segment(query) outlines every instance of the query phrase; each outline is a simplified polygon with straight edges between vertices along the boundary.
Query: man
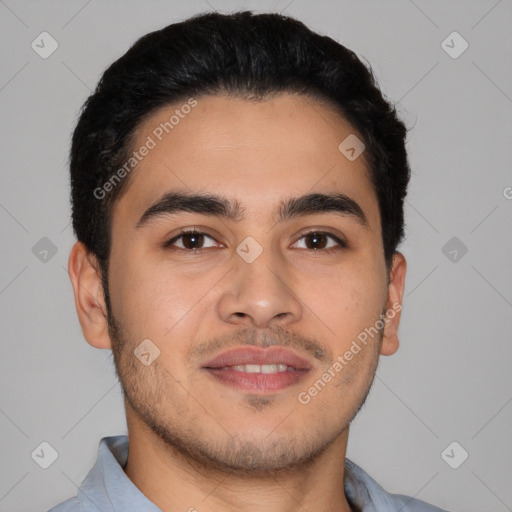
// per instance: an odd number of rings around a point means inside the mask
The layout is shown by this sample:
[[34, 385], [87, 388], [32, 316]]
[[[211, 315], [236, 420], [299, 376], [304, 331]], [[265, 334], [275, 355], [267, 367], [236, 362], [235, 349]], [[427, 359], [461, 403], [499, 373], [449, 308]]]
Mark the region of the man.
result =
[[76, 496], [51, 511], [296, 511], [440, 511], [418, 500], [388, 493], [354, 463], [345, 459], [349, 426], [369, 392], [380, 356], [396, 352], [406, 269], [405, 258], [396, 249], [403, 237], [403, 203], [410, 175], [405, 148], [406, 128], [378, 89], [369, 69], [349, 50], [329, 38], [315, 34], [298, 21], [279, 15], [242, 12], [230, 15], [204, 14], [144, 36], [105, 72], [94, 94], [88, 99], [73, 136], [70, 162], [74, 229], [78, 240], [71, 251], [69, 266], [79, 320], [86, 340], [94, 347], [112, 350], [124, 397], [129, 435], [102, 438], [97, 461]]

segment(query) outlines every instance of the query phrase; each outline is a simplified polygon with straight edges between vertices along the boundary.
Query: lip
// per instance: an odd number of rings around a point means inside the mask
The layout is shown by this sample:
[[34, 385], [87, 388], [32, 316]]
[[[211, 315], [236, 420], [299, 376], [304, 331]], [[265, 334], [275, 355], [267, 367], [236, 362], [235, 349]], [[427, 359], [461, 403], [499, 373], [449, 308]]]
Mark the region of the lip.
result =
[[[266, 394], [278, 391], [293, 385], [304, 379], [312, 368], [311, 364], [305, 359], [285, 348], [273, 346], [265, 348], [253, 347], [236, 348], [223, 352], [202, 365], [202, 369], [207, 372], [220, 383], [242, 391], [260, 394]], [[284, 364], [290, 367], [286, 371], [268, 374], [264, 373], [249, 373], [226, 367], [246, 364], [266, 365], [271, 364]]]
[[207, 362], [203, 364], [203, 368], [212, 369], [221, 368], [227, 366], [250, 364], [266, 365], [267, 364], [285, 364], [297, 370], [309, 370], [313, 367], [307, 360], [297, 355], [293, 352], [282, 347], [271, 346], [266, 348], [254, 347], [244, 347], [232, 349], [223, 352]]

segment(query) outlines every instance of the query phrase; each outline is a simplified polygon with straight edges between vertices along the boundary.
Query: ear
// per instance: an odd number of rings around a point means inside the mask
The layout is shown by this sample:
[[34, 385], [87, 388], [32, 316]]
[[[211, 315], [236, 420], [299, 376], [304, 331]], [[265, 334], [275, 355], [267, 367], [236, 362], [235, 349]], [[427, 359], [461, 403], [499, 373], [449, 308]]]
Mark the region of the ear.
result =
[[104, 299], [100, 268], [95, 256], [89, 253], [82, 242], [76, 242], [71, 250], [68, 263], [68, 272], [72, 283], [76, 308], [80, 324], [85, 338], [90, 345], [97, 348], [106, 349], [111, 349], [111, 342], [108, 332], [107, 311]]
[[403, 294], [404, 294], [406, 267], [406, 260], [402, 253], [396, 251], [393, 256], [392, 265], [390, 272], [388, 287], [388, 297], [385, 315], [385, 324], [383, 338], [380, 353], [383, 355], [392, 355], [397, 351], [399, 346], [398, 329], [401, 315]]

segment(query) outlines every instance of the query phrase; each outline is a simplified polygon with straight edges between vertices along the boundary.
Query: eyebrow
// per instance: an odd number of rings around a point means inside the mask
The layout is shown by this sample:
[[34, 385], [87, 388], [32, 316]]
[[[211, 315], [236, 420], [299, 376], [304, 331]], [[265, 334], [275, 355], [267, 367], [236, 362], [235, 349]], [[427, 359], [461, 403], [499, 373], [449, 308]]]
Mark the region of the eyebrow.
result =
[[[185, 212], [189, 212], [218, 217], [237, 222], [245, 219], [245, 211], [237, 201], [218, 195], [207, 193], [195, 193], [171, 191], [164, 194], [143, 213], [136, 224], [137, 229], [147, 225], [150, 221], [163, 216], [174, 215]], [[369, 222], [363, 210], [355, 200], [340, 192], [330, 194], [314, 193], [283, 200], [278, 206], [274, 214], [278, 223], [294, 218], [314, 214], [319, 214], [331, 212], [340, 214], [356, 220], [363, 228], [369, 229]]]

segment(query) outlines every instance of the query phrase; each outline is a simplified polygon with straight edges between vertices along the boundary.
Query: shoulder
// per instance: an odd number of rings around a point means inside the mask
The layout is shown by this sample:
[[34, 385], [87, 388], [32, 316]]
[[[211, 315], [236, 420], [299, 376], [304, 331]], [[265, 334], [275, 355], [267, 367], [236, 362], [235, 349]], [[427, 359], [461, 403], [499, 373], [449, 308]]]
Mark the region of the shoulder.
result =
[[77, 497], [73, 497], [64, 501], [50, 509], [46, 512], [81, 512], [79, 499]]
[[400, 512], [448, 512], [445, 510], [437, 507], [420, 500], [413, 498], [401, 495], [397, 495], [389, 494], [390, 499], [392, 500], [395, 505], [400, 505]]

